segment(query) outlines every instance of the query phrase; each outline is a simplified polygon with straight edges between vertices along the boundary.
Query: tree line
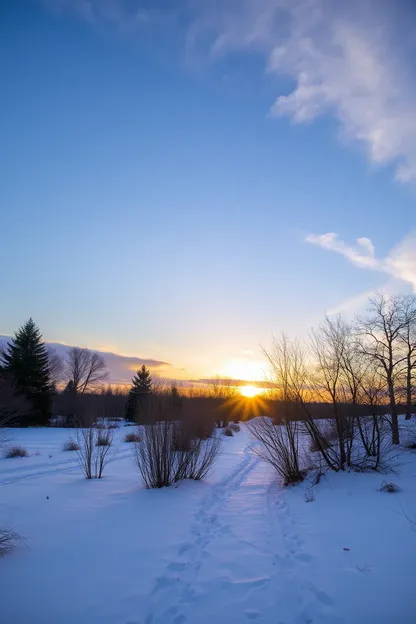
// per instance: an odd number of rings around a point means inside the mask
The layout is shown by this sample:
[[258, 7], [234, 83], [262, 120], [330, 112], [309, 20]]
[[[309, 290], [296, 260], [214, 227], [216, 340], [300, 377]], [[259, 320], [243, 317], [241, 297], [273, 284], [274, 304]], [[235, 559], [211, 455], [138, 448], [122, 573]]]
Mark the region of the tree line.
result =
[[[368, 313], [348, 323], [341, 317], [329, 317], [311, 333], [311, 340], [306, 347], [285, 339], [275, 340], [270, 349], [264, 351], [269, 361], [272, 374], [271, 384], [274, 388], [273, 399], [291, 413], [293, 418], [313, 423], [319, 416], [319, 406], [335, 420], [340, 442], [341, 464], [349, 453], [350, 418], [344, 414], [354, 414], [354, 419], [364, 412], [378, 414], [388, 411], [393, 444], [400, 443], [399, 413], [404, 410], [407, 420], [411, 418], [416, 397], [416, 296], [389, 297], [379, 294], [369, 300]], [[43, 340], [39, 329], [30, 318], [17, 332], [0, 356], [0, 418], [13, 417], [13, 424], [28, 425], [48, 425], [54, 408], [55, 414], [74, 415], [80, 420], [88, 414], [89, 418], [106, 415], [125, 416], [127, 420], [143, 421], [150, 394], [157, 392], [149, 370], [144, 365], [134, 376], [128, 393], [109, 388], [104, 392], [102, 387], [108, 376], [104, 359], [99, 353], [73, 346], [64, 362]], [[215, 383], [206, 389], [206, 396], [231, 406], [239, 403], [235, 387]], [[176, 402], [180, 400], [178, 389], [174, 387], [168, 390]], [[105, 411], [102, 402], [97, 408], [97, 398], [104, 395], [106, 399]], [[227, 415], [223, 409], [222, 417], [226, 423]], [[319, 444], [319, 434], [312, 431]]]
[[[0, 421], [8, 424], [28, 426], [37, 425], [49, 425], [52, 416], [54, 404], [76, 419], [80, 418], [81, 397], [90, 397], [98, 392], [103, 393], [103, 383], [108, 379], [108, 373], [104, 358], [99, 354], [86, 348], [74, 347], [69, 349], [66, 359], [60, 358], [58, 354], [43, 341], [39, 328], [31, 318], [20, 327], [0, 355]], [[144, 409], [144, 399], [152, 390], [152, 379], [149, 371], [144, 365], [132, 379], [132, 384], [127, 396], [127, 401], [123, 400], [126, 419], [136, 420], [139, 412]], [[103, 394], [114, 396], [122, 394], [125, 400], [125, 394], [115, 391], [110, 388]], [[91, 408], [92, 402], [85, 401], [86, 407]]]

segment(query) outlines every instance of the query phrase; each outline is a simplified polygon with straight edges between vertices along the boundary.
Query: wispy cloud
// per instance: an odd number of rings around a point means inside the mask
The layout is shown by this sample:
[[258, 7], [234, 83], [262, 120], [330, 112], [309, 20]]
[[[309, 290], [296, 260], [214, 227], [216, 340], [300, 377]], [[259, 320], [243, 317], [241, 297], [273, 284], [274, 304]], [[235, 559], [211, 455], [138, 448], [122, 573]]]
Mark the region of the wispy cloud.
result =
[[271, 116], [289, 116], [296, 123], [310, 122], [319, 116], [329, 113], [336, 117], [347, 139], [360, 142], [365, 148], [372, 162], [376, 164], [394, 164], [396, 178], [404, 183], [416, 179], [416, 126], [414, 114], [416, 103], [416, 75], [408, 60], [411, 56], [411, 22], [415, 24], [416, 16], [409, 3], [366, 0], [352, 0], [345, 2], [322, 0], [224, 0], [220, 3], [213, 2], [208, 16], [195, 21], [192, 39], [197, 39], [194, 32], [202, 32], [204, 24], [208, 31], [216, 33], [209, 52], [215, 56], [247, 47], [264, 55], [268, 74], [289, 75], [296, 84], [289, 94], [279, 94], [270, 110]]
[[310, 234], [304, 239], [308, 242], [339, 254], [343, 256], [354, 265], [360, 268], [374, 270], [383, 273], [407, 283], [411, 286], [414, 292], [416, 292], [416, 234], [410, 234], [402, 241], [392, 248], [385, 258], [377, 258], [375, 252], [375, 248], [371, 240], [365, 237], [357, 238], [355, 244], [351, 245], [340, 239], [336, 233], [327, 233], [319, 235]]
[[344, 137], [363, 145], [371, 161], [376, 164], [394, 164], [396, 179], [403, 182], [416, 180], [416, 126], [414, 112], [416, 105], [416, 72], [409, 60], [414, 57], [414, 27], [416, 23], [416, 13], [408, 0], [351, 0], [344, 2], [333, 0], [212, 0], [204, 3], [197, 0], [182, 0], [157, 4], [149, 0], [40, 0], [54, 11], [74, 14], [94, 25], [109, 26], [130, 34], [140, 33], [143, 27], [163, 23], [182, 28], [185, 44], [193, 58], [198, 50], [212, 60], [239, 50], [249, 50], [263, 56], [268, 75], [285, 75], [293, 78], [294, 86], [288, 94], [278, 94], [270, 109], [270, 116], [288, 116], [296, 123], [311, 122], [319, 116], [331, 113], [339, 122]]
[[355, 265], [361, 268], [380, 269], [380, 262], [375, 256], [375, 250], [371, 240], [365, 237], [357, 238], [355, 245], [350, 245], [339, 239], [337, 233], [327, 233], [319, 235], [310, 234], [306, 237], [306, 241], [320, 246], [324, 248], [338, 253], [344, 256]]

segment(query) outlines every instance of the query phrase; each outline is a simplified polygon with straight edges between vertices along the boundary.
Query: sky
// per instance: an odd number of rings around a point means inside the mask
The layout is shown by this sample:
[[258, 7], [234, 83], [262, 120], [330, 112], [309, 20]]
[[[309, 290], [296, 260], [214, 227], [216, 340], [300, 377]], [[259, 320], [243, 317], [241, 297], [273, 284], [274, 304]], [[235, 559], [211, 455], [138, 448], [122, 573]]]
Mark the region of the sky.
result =
[[0, 334], [10, 335], [31, 315], [39, 325], [46, 340], [161, 361], [166, 376], [187, 379], [227, 376], [251, 380], [261, 379], [265, 364], [260, 345], [267, 347], [274, 333], [302, 337], [327, 314], [356, 314], [373, 292], [404, 293], [416, 292], [416, 39], [416, 4], [411, 0], [353, 0], [347, 3], [321, 0], [17, 0], [0, 4], [2, 94], [0, 124], [1, 287]]

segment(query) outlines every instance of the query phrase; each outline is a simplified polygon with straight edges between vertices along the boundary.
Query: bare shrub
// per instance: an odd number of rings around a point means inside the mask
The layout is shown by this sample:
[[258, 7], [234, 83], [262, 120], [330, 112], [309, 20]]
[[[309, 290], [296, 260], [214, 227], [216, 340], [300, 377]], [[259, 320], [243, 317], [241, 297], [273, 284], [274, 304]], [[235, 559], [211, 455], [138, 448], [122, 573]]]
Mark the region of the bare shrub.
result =
[[194, 440], [192, 447], [187, 453], [186, 464], [186, 476], [184, 477], [194, 480], [202, 480], [205, 478], [212, 467], [217, 457], [220, 446], [220, 441], [218, 437], [214, 437], [203, 440], [199, 439]]
[[136, 443], [140, 442], [140, 437], [138, 433], [132, 432], [131, 433], [127, 433], [124, 438], [124, 442], [129, 443]]
[[80, 446], [79, 445], [75, 440], [69, 439], [68, 441], [64, 443], [62, 451], [78, 451], [80, 450]]
[[230, 426], [226, 426], [223, 430], [223, 435], [225, 436], [232, 437], [233, 435], [233, 430]]
[[205, 439], [197, 438], [186, 423], [171, 419], [170, 402], [161, 400], [157, 396], [153, 396], [148, 406], [153, 422], [142, 427], [141, 443], [135, 445], [135, 461], [140, 473], [147, 488], [159, 488], [171, 485], [184, 479], [191, 479], [200, 480], [204, 478], [213, 464], [217, 456], [219, 448], [219, 441], [216, 437]]
[[103, 430], [98, 430], [91, 426], [88, 428], [79, 428], [77, 431], [77, 441], [79, 448], [77, 454], [79, 463], [86, 479], [98, 478], [102, 478], [103, 471], [110, 458], [109, 453], [112, 444], [113, 436], [113, 430], [109, 429]]
[[159, 488], [172, 485], [179, 479], [179, 468], [178, 464], [179, 456], [176, 452], [175, 447], [175, 443], [176, 425], [174, 421], [157, 421], [143, 427], [142, 440], [140, 444], [135, 445], [135, 461], [140, 473], [147, 488]]
[[274, 425], [271, 419], [267, 418], [259, 418], [246, 424], [253, 437], [260, 442], [260, 447], [253, 451], [262, 459], [271, 465], [280, 477], [284, 485], [294, 484], [302, 481], [306, 474], [306, 470], [302, 468], [299, 447], [299, 441], [300, 423], [296, 422], [287, 422], [281, 425]]
[[379, 489], [380, 492], [392, 493], [396, 493], [400, 491], [401, 491], [402, 488], [396, 484], [389, 482], [383, 481], [380, 488]]
[[99, 479], [102, 478], [103, 471], [110, 458], [109, 454], [110, 448], [112, 444], [114, 432], [112, 429], [107, 429], [104, 435], [101, 431], [98, 438], [103, 442], [99, 445], [97, 440], [96, 446], [95, 469], [95, 477]]
[[29, 453], [24, 447], [20, 446], [14, 446], [6, 449], [4, 457], [7, 458], [28, 457]]
[[305, 491], [304, 498], [305, 502], [307, 502], [307, 503], [315, 501], [315, 492], [313, 488], [310, 488]]
[[98, 435], [96, 441], [96, 446], [111, 446], [112, 444], [112, 435], [110, 435], [110, 431], [114, 428], [112, 427], [107, 427], [109, 428], [101, 429], [99, 434]]
[[20, 535], [4, 526], [0, 526], [0, 558], [8, 553], [16, 546], [24, 541]]
[[234, 423], [234, 422], [229, 425], [233, 432], [240, 432], [240, 425], [238, 423]]

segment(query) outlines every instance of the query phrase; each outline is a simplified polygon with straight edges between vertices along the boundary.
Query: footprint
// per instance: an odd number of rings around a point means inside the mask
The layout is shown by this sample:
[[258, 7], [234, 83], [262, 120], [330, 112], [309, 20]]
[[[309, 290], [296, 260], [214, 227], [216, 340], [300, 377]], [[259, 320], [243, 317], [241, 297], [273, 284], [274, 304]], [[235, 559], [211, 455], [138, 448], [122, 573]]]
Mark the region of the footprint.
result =
[[181, 555], [188, 551], [192, 549], [192, 544], [190, 543], [186, 543], [182, 545], [179, 550], [179, 555]]
[[328, 606], [329, 606], [333, 605], [333, 601], [331, 597], [323, 591], [320, 590], [315, 587], [311, 584], [310, 583], [309, 588], [320, 602]]
[[156, 580], [156, 586], [152, 589], [152, 594], [158, 593], [157, 592], [173, 585], [177, 582], [175, 578], [167, 577], [157, 577]]

